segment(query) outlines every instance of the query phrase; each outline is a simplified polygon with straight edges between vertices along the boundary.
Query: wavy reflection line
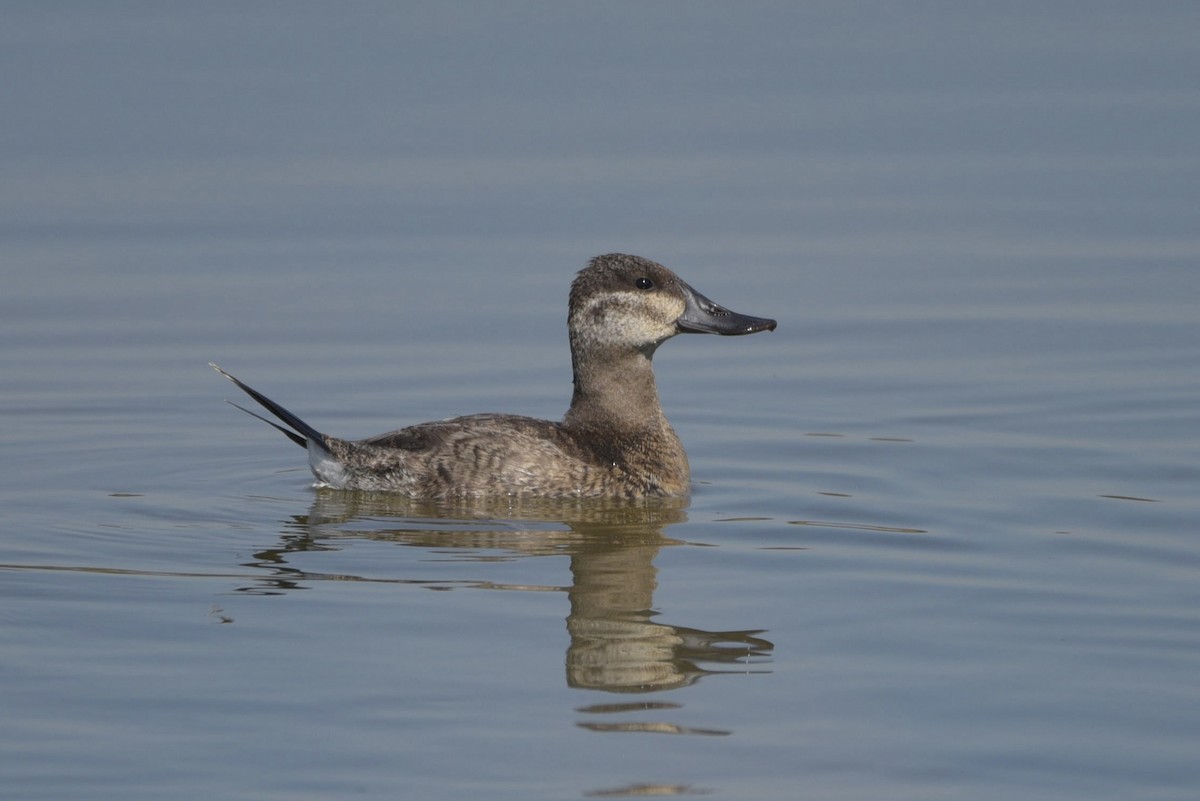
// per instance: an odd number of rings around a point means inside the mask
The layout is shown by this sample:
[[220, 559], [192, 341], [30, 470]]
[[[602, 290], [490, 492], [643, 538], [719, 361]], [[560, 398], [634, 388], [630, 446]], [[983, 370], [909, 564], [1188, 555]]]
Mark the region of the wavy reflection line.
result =
[[682, 708], [682, 704], [670, 702], [648, 702], [600, 704], [578, 707], [574, 710], [581, 713], [598, 714], [609, 714], [642, 711], [677, 709]]
[[696, 788], [692, 785], [684, 784], [638, 783], [616, 788], [584, 791], [584, 797], [636, 797], [659, 796], [702, 795], [711, 794], [710, 790]]
[[[351, 582], [429, 587], [433, 589], [449, 589], [456, 588], [532, 592], [567, 592], [569, 588], [561, 586], [547, 585], [512, 584], [475, 580], [374, 578], [354, 575], [300, 571], [279, 572], [274, 578], [295, 581], [330, 582]], [[39, 572], [68, 572], [101, 575], [195, 579], [215, 579], [245, 581], [262, 581], [262, 575], [224, 572], [172, 571], [92, 566], [0, 563], [0, 570]]]
[[253, 576], [223, 572], [172, 571], [122, 568], [112, 568], [96, 566], [29, 564], [0, 564], [0, 569], [7, 570], [37, 572], [70, 572], [107, 575], [122, 575], [147, 577], [192, 578], [247, 579]]
[[849, 529], [854, 530], [893, 533], [922, 534], [930, 533], [924, 529], [885, 526], [866, 524], [825, 521], [795, 520], [786, 522], [790, 525], [795, 525], [822, 528]]
[[602, 723], [586, 722], [576, 722], [578, 727], [597, 732], [647, 733], [681, 735], [720, 736], [728, 736], [732, 732], [728, 730], [689, 727], [663, 722], [638, 722]]

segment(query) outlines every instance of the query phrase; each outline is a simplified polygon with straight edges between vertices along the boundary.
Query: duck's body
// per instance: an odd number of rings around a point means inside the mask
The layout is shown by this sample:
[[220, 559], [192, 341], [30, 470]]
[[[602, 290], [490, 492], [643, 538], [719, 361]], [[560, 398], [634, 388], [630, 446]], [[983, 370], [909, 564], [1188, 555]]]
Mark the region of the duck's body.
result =
[[593, 259], [572, 284], [568, 319], [574, 377], [574, 395], [562, 423], [503, 414], [481, 414], [425, 423], [362, 440], [344, 440], [320, 433], [293, 414], [214, 365], [289, 428], [267, 421], [309, 451], [310, 464], [319, 484], [340, 489], [389, 491], [420, 499], [517, 495], [536, 497], [639, 497], [684, 495], [689, 491], [690, 473], [685, 449], [661, 410], [650, 362], [657, 345], [678, 333], [746, 334], [775, 328], [775, 321], [735, 314], [709, 301], [660, 264], [634, 256], [612, 254]]

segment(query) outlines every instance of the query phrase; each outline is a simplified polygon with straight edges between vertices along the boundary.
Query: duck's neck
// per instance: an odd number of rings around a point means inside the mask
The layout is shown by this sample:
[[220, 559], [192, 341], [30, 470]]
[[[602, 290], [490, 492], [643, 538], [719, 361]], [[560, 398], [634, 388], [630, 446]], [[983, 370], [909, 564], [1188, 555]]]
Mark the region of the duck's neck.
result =
[[604, 352], [589, 350], [584, 357], [577, 352], [573, 356], [574, 390], [571, 405], [564, 419], [564, 425], [569, 428], [609, 429], [614, 432], [635, 432], [650, 426], [661, 427], [665, 419], [659, 400], [651, 364], [652, 350], [621, 349]]

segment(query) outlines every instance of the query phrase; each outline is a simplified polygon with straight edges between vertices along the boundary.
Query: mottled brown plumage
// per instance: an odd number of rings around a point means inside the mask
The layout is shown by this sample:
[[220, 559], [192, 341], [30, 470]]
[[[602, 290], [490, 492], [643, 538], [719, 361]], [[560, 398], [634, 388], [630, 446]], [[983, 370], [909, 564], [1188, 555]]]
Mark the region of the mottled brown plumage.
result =
[[309, 450], [310, 464], [319, 484], [341, 489], [390, 491], [421, 499], [515, 495], [538, 497], [618, 497], [676, 496], [688, 493], [690, 476], [687, 454], [659, 404], [651, 363], [657, 345], [678, 333], [746, 334], [775, 328], [775, 321], [735, 314], [705, 298], [660, 264], [635, 256], [611, 254], [594, 258], [571, 285], [568, 319], [574, 381], [572, 404], [561, 423], [506, 414], [482, 414], [424, 423], [362, 440], [350, 441], [322, 434], [278, 404], [213, 365], [288, 427], [263, 419]]

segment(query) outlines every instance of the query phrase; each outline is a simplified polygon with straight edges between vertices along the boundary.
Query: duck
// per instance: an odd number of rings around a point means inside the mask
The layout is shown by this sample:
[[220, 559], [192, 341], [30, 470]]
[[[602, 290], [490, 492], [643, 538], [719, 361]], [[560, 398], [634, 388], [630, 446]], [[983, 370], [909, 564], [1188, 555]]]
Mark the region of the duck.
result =
[[735, 313], [707, 298], [663, 265], [640, 256], [614, 253], [593, 257], [572, 281], [568, 303], [568, 327], [574, 394], [561, 422], [510, 414], [482, 413], [423, 423], [354, 441], [325, 434], [214, 363], [209, 365], [271, 414], [273, 420], [230, 401], [231, 405], [269, 424], [306, 450], [317, 488], [396, 493], [414, 500], [486, 499], [503, 497], [636, 499], [683, 496], [690, 492], [690, 468], [687, 453], [661, 407], [651, 363], [658, 346], [678, 334], [746, 335], [776, 329], [776, 320]]

